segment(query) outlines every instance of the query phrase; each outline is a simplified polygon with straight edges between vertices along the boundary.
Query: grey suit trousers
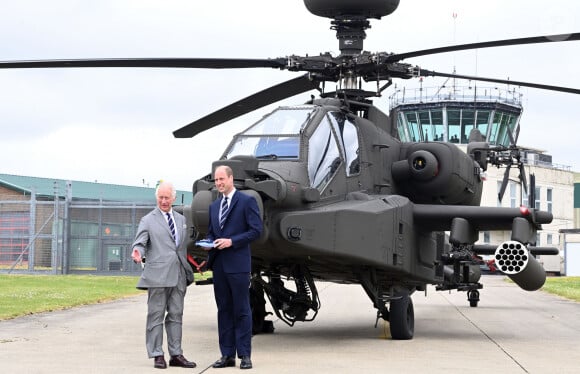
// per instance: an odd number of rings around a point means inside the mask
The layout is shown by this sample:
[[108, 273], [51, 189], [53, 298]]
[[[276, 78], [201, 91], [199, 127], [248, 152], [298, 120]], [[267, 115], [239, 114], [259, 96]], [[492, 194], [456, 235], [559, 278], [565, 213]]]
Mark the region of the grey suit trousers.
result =
[[[164, 355], [163, 346], [163, 324], [167, 333], [168, 349], [170, 355], [174, 356], [183, 354], [181, 345], [182, 335], [182, 321], [184, 306], [184, 298], [187, 288], [184, 270], [180, 267], [177, 287], [154, 287], [148, 289], [148, 309], [146, 331], [146, 346], [149, 358]], [[164, 314], [167, 309], [167, 315]]]

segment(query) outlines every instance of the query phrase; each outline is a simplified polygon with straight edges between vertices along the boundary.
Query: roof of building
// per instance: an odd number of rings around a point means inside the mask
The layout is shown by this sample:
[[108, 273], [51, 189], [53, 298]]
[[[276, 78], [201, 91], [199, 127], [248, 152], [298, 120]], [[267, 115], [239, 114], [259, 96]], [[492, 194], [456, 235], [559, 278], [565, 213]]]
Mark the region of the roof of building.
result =
[[[54, 197], [56, 193], [60, 197], [65, 197], [67, 185], [70, 181], [72, 198], [73, 200], [112, 201], [148, 203], [156, 204], [155, 193], [155, 188], [130, 186], [100, 183], [58, 179], [4, 174], [0, 174], [0, 185], [15, 191], [20, 192], [25, 195], [29, 195], [34, 192], [36, 196], [47, 197]], [[177, 190], [176, 204], [183, 205], [190, 204], [192, 199], [192, 192]]]

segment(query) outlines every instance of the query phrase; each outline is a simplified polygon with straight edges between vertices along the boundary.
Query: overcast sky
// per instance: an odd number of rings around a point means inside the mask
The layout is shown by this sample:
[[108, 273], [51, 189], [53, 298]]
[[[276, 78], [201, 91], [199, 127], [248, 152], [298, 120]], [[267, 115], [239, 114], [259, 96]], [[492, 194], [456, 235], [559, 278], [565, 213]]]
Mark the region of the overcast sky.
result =
[[[0, 173], [119, 184], [154, 186], [158, 179], [172, 180], [178, 189], [190, 189], [193, 181], [211, 171], [211, 161], [218, 159], [233, 135], [273, 109], [274, 105], [239, 118], [191, 139], [174, 139], [172, 132], [196, 119], [253, 93], [301, 74], [271, 69], [217, 70], [185, 69], [21, 69], [0, 71]], [[191, 57], [271, 58], [329, 52], [338, 55], [338, 41], [328, 19], [314, 16], [307, 11], [302, 0], [211, 0], [104, 0], [94, 1], [50, 0], [0, 0], [0, 60], [92, 58]], [[363, 49], [373, 52], [405, 52], [454, 44], [553, 34], [580, 32], [580, 3], [576, 0], [521, 0], [454, 1], [402, 0], [399, 7], [392, 15], [372, 21]], [[404, 61], [431, 70], [459, 73], [580, 88], [580, 42], [565, 42], [460, 52], [414, 58]], [[522, 88], [524, 110], [519, 144], [544, 150], [553, 155], [553, 161], [580, 172], [579, 139], [580, 96], [535, 89]], [[277, 104], [300, 104], [307, 100], [310, 92]], [[387, 98], [393, 91], [389, 89], [375, 103], [388, 110]], [[417, 87], [418, 82], [396, 80], [397, 87]], [[424, 86], [436, 86], [442, 79], [426, 78]]]

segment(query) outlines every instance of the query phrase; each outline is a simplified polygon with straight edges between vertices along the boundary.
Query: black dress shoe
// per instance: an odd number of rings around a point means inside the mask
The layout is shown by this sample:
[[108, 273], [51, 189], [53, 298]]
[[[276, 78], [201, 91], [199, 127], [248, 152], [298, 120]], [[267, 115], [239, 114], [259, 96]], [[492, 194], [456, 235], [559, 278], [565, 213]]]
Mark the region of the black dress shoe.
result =
[[231, 367], [235, 366], [235, 357], [229, 356], [222, 356], [220, 359], [215, 362], [212, 366], [214, 368], [218, 368]]
[[191, 361], [189, 361], [182, 355], [175, 355], [177, 356], [172, 356], [169, 362], [169, 366], [174, 366], [186, 368], [194, 368], [196, 367], [196, 363]]
[[250, 357], [251, 356], [242, 356], [240, 365], [240, 369], [251, 369], [252, 367], [252, 363]]
[[154, 368], [162, 369], [166, 369], [167, 367], [166, 360], [165, 362], [164, 356], [156, 356], [154, 359]]

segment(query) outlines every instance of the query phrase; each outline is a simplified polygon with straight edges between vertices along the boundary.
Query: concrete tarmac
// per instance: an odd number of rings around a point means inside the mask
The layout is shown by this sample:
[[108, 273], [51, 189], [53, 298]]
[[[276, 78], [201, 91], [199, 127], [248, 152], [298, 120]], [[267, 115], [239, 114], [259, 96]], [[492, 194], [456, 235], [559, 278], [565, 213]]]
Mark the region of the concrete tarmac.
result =
[[[414, 293], [413, 298], [415, 310], [415, 337], [407, 342], [390, 339], [389, 324], [381, 320], [374, 328], [376, 311], [360, 286], [318, 283], [322, 307], [315, 321], [289, 327], [272, 315], [276, 332], [254, 336], [252, 360], [255, 367], [246, 373], [388, 373], [392, 372], [417, 373], [563, 373], [580, 373], [580, 304], [539, 291], [527, 292], [504, 280], [504, 276], [483, 276], [480, 306], [471, 309], [464, 292], [436, 292], [431, 288], [426, 293]], [[108, 303], [28, 316], [0, 322], [0, 372], [5, 373], [133, 373], [158, 372], [146, 354], [144, 340], [146, 298], [145, 294]], [[168, 368], [165, 372], [221, 373], [239, 372], [239, 359], [235, 368], [213, 369], [210, 365], [220, 357], [217, 340], [216, 311], [212, 286], [191, 286], [186, 297], [183, 345], [184, 355], [198, 364], [196, 369]]]

